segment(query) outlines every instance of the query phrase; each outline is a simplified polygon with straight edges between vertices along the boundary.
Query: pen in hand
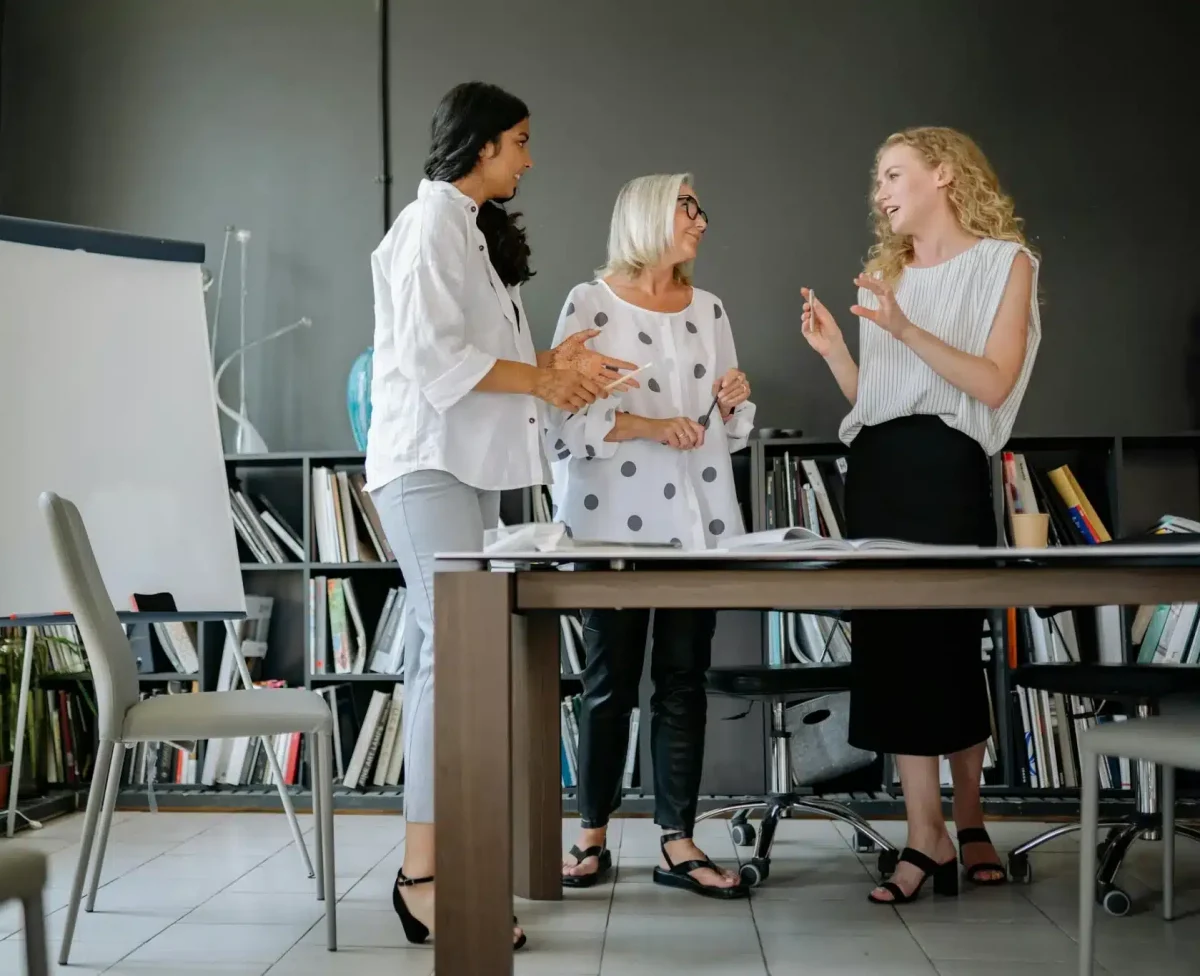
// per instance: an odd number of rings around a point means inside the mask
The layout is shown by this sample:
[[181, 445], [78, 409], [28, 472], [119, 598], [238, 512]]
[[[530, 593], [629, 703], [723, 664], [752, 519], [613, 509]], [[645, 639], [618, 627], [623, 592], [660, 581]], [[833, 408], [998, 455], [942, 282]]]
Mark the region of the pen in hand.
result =
[[718, 405], [718, 395], [714, 395], [713, 400], [708, 410], [704, 416], [700, 421], [700, 425], [704, 428], [708, 427], [712, 412]]

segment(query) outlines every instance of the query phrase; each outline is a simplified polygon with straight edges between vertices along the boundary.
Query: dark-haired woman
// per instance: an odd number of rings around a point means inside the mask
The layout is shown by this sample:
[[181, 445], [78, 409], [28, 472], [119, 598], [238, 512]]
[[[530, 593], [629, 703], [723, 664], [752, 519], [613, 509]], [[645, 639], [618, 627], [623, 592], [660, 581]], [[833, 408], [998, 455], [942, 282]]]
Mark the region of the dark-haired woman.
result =
[[[411, 943], [427, 939], [434, 918], [433, 699], [432, 573], [436, 552], [481, 550], [486, 529], [497, 525], [501, 491], [549, 483], [549, 470], [542, 451], [542, 401], [572, 412], [606, 395], [603, 386], [633, 364], [600, 356], [583, 345], [595, 332], [581, 333], [551, 351], [536, 353], [518, 290], [532, 275], [524, 232], [502, 204], [514, 197], [521, 175], [530, 168], [528, 109], [522, 101], [497, 87], [475, 82], [454, 87], [442, 100], [432, 122], [432, 146], [416, 199], [404, 208], [372, 256], [375, 311], [372, 406], [366, 461], [367, 484], [404, 577], [411, 625], [405, 651], [403, 727], [406, 835], [404, 860], [392, 901]], [[524, 945], [525, 935], [515, 928], [514, 947]]]

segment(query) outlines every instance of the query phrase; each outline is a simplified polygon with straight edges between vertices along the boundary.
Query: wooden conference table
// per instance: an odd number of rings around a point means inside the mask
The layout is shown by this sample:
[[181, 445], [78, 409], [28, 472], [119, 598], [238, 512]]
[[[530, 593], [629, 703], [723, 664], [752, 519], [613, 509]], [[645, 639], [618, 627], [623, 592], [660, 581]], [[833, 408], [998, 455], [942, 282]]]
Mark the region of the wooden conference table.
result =
[[614, 547], [553, 552], [453, 553], [439, 555], [435, 570], [435, 808], [437, 812], [435, 970], [441, 976], [497, 976], [513, 973], [512, 894], [535, 900], [561, 900], [560, 650], [558, 616], [562, 611], [601, 608], [840, 609], [1137, 605], [1200, 601], [1200, 543], [1162, 545], [1158, 542], [1033, 550], [941, 548], [910, 552], [692, 552]]

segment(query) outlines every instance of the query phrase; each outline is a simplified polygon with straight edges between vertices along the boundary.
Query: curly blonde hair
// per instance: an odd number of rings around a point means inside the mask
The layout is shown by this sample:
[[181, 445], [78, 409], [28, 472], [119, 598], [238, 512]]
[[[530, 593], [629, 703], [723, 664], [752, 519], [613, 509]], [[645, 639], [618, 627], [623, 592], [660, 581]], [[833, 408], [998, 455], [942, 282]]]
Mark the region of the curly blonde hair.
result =
[[[952, 175], [947, 187], [949, 203], [960, 226], [969, 233], [981, 237], [1012, 241], [1029, 247], [1022, 229], [1023, 221], [1015, 215], [1013, 200], [1001, 190], [998, 178], [983, 152], [967, 135], [947, 127], [914, 127], [895, 133], [887, 138], [876, 153], [875, 170], [885, 150], [897, 145], [908, 145], [920, 154], [928, 166], [947, 165]], [[911, 236], [894, 233], [885, 214], [875, 204], [872, 188], [871, 210], [876, 242], [870, 249], [865, 267], [866, 274], [878, 274], [886, 283], [894, 285], [914, 255]], [[877, 173], [872, 172], [872, 187]]]

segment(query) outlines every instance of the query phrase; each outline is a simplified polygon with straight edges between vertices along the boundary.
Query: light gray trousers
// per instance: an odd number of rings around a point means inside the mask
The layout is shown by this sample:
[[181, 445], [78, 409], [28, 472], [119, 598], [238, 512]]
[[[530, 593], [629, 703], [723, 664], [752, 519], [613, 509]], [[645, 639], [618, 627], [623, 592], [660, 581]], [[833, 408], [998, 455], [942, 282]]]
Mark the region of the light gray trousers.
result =
[[434, 761], [433, 584], [434, 558], [437, 552], [481, 550], [485, 531], [498, 525], [501, 492], [468, 487], [445, 471], [424, 470], [402, 475], [371, 494], [383, 527], [403, 574], [410, 617], [404, 652], [404, 690], [402, 716], [404, 759], [404, 815], [409, 822], [434, 823]]

